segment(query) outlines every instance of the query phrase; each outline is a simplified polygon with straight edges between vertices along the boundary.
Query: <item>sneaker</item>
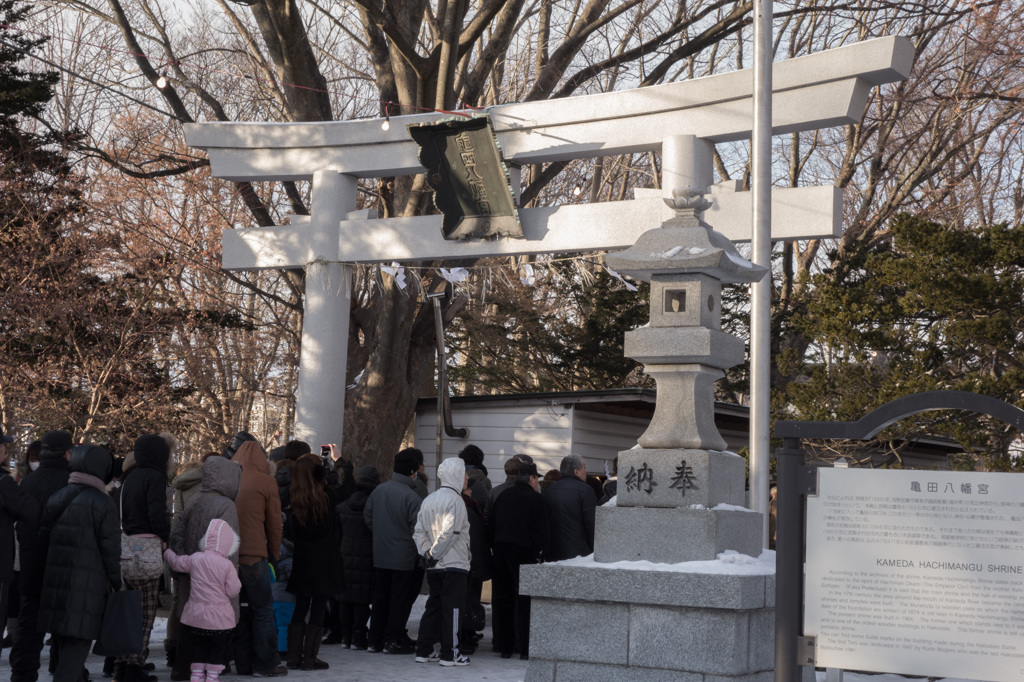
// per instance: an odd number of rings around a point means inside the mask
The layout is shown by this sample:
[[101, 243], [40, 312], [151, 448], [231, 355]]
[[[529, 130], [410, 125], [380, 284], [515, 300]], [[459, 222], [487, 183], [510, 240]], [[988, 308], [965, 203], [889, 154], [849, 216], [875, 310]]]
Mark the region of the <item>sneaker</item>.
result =
[[379, 653], [381, 650], [381, 648], [373, 645], [369, 645], [364, 649], [368, 653]]
[[385, 643], [382, 651], [384, 654], [407, 655], [415, 653], [415, 648], [399, 642], [393, 641]]
[[440, 665], [444, 667], [462, 666], [466, 666], [470, 664], [470, 659], [467, 657], [460, 654], [456, 656], [453, 660], [446, 660], [444, 659], [440, 660]]
[[252, 676], [255, 677], [271, 677], [288, 676], [288, 669], [284, 665], [280, 665], [270, 671], [266, 672], [262, 672], [254, 670]]
[[440, 653], [436, 650], [431, 652], [428, 656], [421, 656], [417, 655], [414, 662], [421, 663], [438, 663], [440, 660]]

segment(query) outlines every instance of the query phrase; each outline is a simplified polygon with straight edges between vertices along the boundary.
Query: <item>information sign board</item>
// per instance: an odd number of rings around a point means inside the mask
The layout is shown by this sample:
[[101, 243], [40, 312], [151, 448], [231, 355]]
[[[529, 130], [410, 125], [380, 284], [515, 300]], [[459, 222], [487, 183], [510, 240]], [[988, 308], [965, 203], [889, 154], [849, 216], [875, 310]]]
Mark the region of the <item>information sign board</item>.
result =
[[816, 665], [820, 667], [1006, 682], [1024, 681], [1024, 480], [1020, 474], [819, 468], [818, 496], [808, 496], [804, 633], [816, 637]]

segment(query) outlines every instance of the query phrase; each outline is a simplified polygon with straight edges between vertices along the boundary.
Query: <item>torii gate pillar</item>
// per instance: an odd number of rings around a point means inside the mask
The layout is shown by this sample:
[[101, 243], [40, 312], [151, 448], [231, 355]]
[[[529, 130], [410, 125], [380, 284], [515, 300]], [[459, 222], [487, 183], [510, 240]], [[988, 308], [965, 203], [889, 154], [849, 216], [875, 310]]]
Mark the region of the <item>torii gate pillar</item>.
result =
[[357, 182], [355, 177], [330, 170], [318, 170], [313, 173], [311, 210], [305, 283], [305, 308], [301, 336], [301, 349], [296, 399], [295, 438], [308, 441], [315, 439], [322, 443], [342, 443], [343, 430], [352, 273], [351, 267], [338, 262], [338, 226], [349, 212], [356, 210]]

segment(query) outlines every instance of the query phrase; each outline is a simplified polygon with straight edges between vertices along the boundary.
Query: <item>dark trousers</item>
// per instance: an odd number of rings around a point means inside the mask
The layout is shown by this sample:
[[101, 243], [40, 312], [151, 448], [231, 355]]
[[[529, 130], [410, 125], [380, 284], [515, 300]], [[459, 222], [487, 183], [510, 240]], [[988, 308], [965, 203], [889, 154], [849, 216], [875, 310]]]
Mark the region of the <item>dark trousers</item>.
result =
[[339, 618], [340, 622], [340, 633], [342, 638], [348, 641], [354, 646], [366, 647], [368, 640], [368, 622], [370, 615], [370, 604], [341, 601]]
[[252, 675], [254, 670], [254, 663], [255, 659], [253, 645], [254, 640], [252, 611], [248, 603], [243, 603], [240, 607], [240, 617], [235, 629], [229, 649], [228, 656], [233, 657], [238, 675]]
[[318, 627], [323, 627], [324, 623], [326, 607], [328, 599], [324, 596], [296, 595], [296, 605], [292, 615], [291, 624], [307, 624], [307, 614], [308, 616], [308, 625]]
[[[417, 564], [413, 570], [413, 576], [409, 591], [406, 596], [407, 601], [405, 611], [402, 622], [407, 623], [413, 607], [422, 590], [425, 580], [425, 569], [421, 566]], [[402, 634], [407, 635], [404, 625]]]
[[17, 618], [20, 610], [20, 592], [19, 585], [20, 571], [14, 571], [12, 579], [9, 584], [10, 586], [7, 593], [7, 598], [6, 613], [8, 619]]
[[416, 650], [417, 656], [429, 656], [435, 643], [440, 641], [441, 645], [440, 655], [443, 660], [453, 660], [458, 653], [460, 615], [465, 601], [467, 574], [455, 571], [427, 571], [429, 594], [419, 628]]
[[53, 682], [78, 682], [82, 675], [83, 670], [93, 640], [75, 638], [59, 635], [54, 635], [58, 660], [53, 676]]
[[370, 645], [380, 650], [386, 642], [398, 641], [404, 633], [412, 605], [409, 595], [414, 588], [415, 571], [410, 570], [406, 571], [376, 568], [374, 576], [374, 588], [370, 630]]
[[247, 594], [252, 615], [252, 633], [253, 667], [255, 673], [269, 673], [281, 664], [278, 648], [278, 636], [273, 609], [273, 597], [271, 591], [270, 573], [267, 559], [262, 558], [252, 565], [240, 564], [239, 569], [239, 579]]
[[15, 642], [10, 655], [11, 677], [11, 682], [36, 682], [40, 665], [40, 655], [44, 645], [45, 633], [38, 630], [37, 626], [40, 596], [36, 594], [30, 594], [23, 592], [20, 596], [21, 603], [18, 618], [18, 628], [19, 636]]
[[529, 654], [529, 635], [530, 597], [520, 595], [519, 588], [520, 565], [534, 562], [528, 550], [512, 545], [499, 544], [494, 547], [494, 566], [492, 579], [493, 593], [492, 599], [493, 613], [494, 639], [499, 651], [504, 654], [512, 654], [517, 648], [521, 654]]
[[460, 638], [468, 643], [471, 636], [485, 628], [486, 622], [486, 616], [481, 602], [483, 581], [478, 578], [470, 576], [467, 581], [465, 607], [462, 617], [460, 633]]
[[[9, 617], [8, 612], [9, 605], [8, 604], [9, 595], [11, 590], [11, 581], [0, 581], [0, 613], [4, 614], [5, 619]], [[0, 627], [0, 634], [2, 634], [3, 627], [7, 624], [4, 622], [3, 626]], [[3, 640], [2, 636], [0, 636], [0, 640]]]
[[340, 635], [341, 631], [340, 612], [340, 603], [338, 599], [330, 597], [327, 601], [327, 606], [323, 624], [324, 628], [334, 634]]

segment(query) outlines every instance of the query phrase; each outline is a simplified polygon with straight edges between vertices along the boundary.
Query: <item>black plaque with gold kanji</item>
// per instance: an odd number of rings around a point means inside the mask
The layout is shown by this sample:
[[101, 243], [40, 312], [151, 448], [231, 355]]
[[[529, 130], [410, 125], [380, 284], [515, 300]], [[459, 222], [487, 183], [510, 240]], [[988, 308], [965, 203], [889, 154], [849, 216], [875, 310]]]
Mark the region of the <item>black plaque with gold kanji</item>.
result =
[[410, 135], [420, 148], [419, 160], [427, 170], [427, 179], [434, 192], [434, 204], [443, 215], [442, 230], [445, 239], [488, 238], [500, 236], [523, 237], [508, 172], [488, 117], [484, 115], [408, 126]]

